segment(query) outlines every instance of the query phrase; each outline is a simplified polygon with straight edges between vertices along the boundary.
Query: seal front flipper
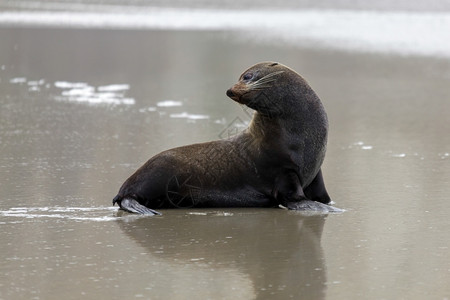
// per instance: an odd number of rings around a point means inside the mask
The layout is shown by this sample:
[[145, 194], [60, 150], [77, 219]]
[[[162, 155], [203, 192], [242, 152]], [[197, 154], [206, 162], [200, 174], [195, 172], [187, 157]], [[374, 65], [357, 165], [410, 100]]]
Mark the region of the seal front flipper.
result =
[[120, 210], [121, 209], [128, 212], [146, 215], [150, 216], [157, 215], [161, 215], [161, 213], [146, 207], [142, 205], [136, 200], [132, 198], [128, 198], [126, 197], [121, 199], [120, 200], [118, 196], [116, 196], [113, 201], [113, 206], [116, 202], [120, 206]]
[[280, 173], [275, 180], [274, 186], [272, 190], [272, 196], [276, 201], [278, 203], [284, 206], [291, 201], [299, 201], [307, 199], [303, 190], [300, 182], [299, 177], [295, 172], [288, 170], [290, 171]]
[[[311, 200], [305, 199], [307, 200], [303, 200], [296, 202], [289, 202], [287, 203], [285, 208], [292, 210], [308, 212], [319, 213], [337, 213], [344, 212], [345, 210], [319, 202]], [[284, 208], [284, 207], [280, 205], [280, 207]]]
[[343, 212], [344, 210], [328, 205], [331, 201], [325, 188], [321, 171], [320, 170], [311, 183], [303, 190], [298, 176], [293, 172], [289, 172], [280, 174], [275, 182], [275, 186], [271, 195], [277, 199], [280, 207], [292, 210], [316, 213], [320, 213]]

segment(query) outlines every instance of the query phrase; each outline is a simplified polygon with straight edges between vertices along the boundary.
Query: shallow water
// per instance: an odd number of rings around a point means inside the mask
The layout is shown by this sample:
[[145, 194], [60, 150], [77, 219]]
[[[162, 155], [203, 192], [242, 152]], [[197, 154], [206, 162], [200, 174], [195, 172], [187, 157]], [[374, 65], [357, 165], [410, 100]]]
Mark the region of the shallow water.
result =
[[[446, 299], [450, 297], [449, 229], [450, 157], [450, 88], [450, 63], [448, 59], [414, 56], [375, 55], [273, 44], [250, 43], [229, 32], [46, 29], [32, 28], [0, 28], [0, 191], [0, 251], [2, 255], [0, 281], [0, 299], [113, 298], [183, 299], [192, 297], [218, 299], [285, 299], [289, 298], [330, 299]], [[222, 138], [241, 130], [249, 122], [251, 112], [232, 102], [224, 94], [246, 67], [263, 60], [277, 60], [292, 67], [306, 77], [323, 101], [330, 119], [329, 146], [323, 170], [327, 187], [337, 206], [348, 210], [341, 215], [309, 216], [277, 209], [235, 209], [165, 210], [162, 217], [149, 218], [119, 213], [110, 203], [121, 184], [131, 173], [151, 156], [170, 147]]]

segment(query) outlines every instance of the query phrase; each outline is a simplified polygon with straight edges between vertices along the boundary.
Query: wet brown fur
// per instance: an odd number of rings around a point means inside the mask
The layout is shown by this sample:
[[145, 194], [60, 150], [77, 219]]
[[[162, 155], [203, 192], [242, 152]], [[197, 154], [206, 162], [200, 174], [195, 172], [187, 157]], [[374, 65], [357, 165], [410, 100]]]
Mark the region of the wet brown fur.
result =
[[[295, 210], [298, 203], [307, 199], [329, 204], [330, 199], [324, 185], [321, 170], [321, 166], [325, 156], [328, 124], [325, 111], [317, 95], [300, 75], [286, 66], [271, 62], [265, 62], [254, 65], [243, 73], [236, 84], [226, 92], [230, 98], [255, 110], [253, 118], [248, 128], [237, 136], [228, 139], [180, 147], [165, 151], [153, 157], [130, 177], [122, 186], [113, 202], [120, 204], [122, 199], [132, 199], [149, 208], [186, 206], [207, 207], [259, 206], [263, 207], [283, 205]], [[175, 202], [171, 198], [174, 194], [178, 197]]]

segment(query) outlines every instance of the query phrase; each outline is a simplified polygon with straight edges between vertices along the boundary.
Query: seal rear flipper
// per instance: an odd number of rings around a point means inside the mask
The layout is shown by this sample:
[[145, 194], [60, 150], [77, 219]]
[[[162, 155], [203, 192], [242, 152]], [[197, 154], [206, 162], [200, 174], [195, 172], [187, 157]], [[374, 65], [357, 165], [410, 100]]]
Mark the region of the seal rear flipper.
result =
[[124, 198], [120, 200], [116, 200], [117, 196], [113, 201], [114, 205], [117, 202], [122, 210], [133, 213], [141, 214], [151, 216], [156, 215], [160, 215], [162, 214], [158, 212], [140, 204], [137, 200], [130, 198]]
[[305, 200], [294, 202], [289, 202], [287, 203], [285, 208], [292, 210], [308, 212], [321, 213], [337, 213], [344, 212], [345, 210], [319, 202], [311, 200]]

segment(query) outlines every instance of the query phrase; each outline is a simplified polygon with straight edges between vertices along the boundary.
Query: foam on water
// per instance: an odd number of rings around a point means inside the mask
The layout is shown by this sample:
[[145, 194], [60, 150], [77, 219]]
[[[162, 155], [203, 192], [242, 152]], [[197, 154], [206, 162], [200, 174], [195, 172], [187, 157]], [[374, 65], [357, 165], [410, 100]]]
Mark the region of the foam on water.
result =
[[58, 88], [63, 89], [61, 96], [55, 98], [61, 101], [78, 102], [82, 103], [95, 104], [127, 105], [131, 105], [135, 104], [135, 100], [132, 98], [125, 98], [123, 92], [130, 88], [128, 84], [115, 84], [104, 86], [100, 86], [96, 88], [85, 83], [77, 82], [72, 82], [58, 81], [53, 84]]
[[78, 221], [92, 221], [97, 222], [114, 221], [123, 217], [114, 216], [113, 213], [117, 211], [117, 207], [57, 207], [16, 207], [0, 211], [0, 216], [5, 217], [10, 217], [10, 220], [4, 218], [0, 224], [13, 223], [17, 223], [17, 218], [30, 220], [31, 219], [64, 219]]
[[131, 87], [127, 84], [112, 84], [114, 85], [100, 86], [98, 87], [98, 91], [103, 92], [115, 92], [127, 90]]
[[37, 26], [91, 28], [152, 29], [177, 30], [231, 30], [267, 43], [277, 43], [282, 42], [302, 47], [309, 46], [354, 51], [392, 53], [407, 55], [418, 55], [450, 57], [450, 13], [444, 12], [357, 11], [345, 10], [248, 10], [242, 11], [210, 9], [166, 8], [140, 8], [112, 6], [83, 12], [77, 11], [17, 11], [0, 13], [0, 25], [13, 26]]
[[164, 100], [166, 101], [161, 101], [156, 104], [159, 107], [169, 107], [182, 106], [183, 103], [181, 101], [169, 100]]
[[184, 118], [192, 120], [194, 120], [209, 119], [209, 117], [208, 115], [194, 114], [190, 114], [186, 112], [181, 112], [183, 113], [174, 114], [170, 114], [170, 117], [173, 118]]
[[[125, 97], [125, 93], [130, 89], [130, 84], [111, 84], [96, 87], [85, 82], [54, 81], [53, 84], [47, 83], [44, 79], [34, 80], [30, 80], [25, 77], [15, 77], [8, 80], [12, 84], [22, 86], [26, 86], [30, 92], [37, 92], [43, 89], [49, 89], [53, 87], [60, 92], [52, 98], [58, 101], [84, 103], [90, 105], [135, 105], [135, 99]], [[175, 100], [164, 100], [156, 103], [156, 107], [152, 106], [144, 108], [140, 108], [139, 112], [145, 113], [158, 111], [163, 116], [166, 112], [160, 110], [177, 108], [183, 106], [183, 102]], [[175, 113], [170, 113], [170, 118], [180, 118], [188, 120], [188, 122], [194, 122], [197, 120], [205, 120], [209, 119], [209, 115], [197, 114], [193, 114], [185, 112]]]
[[27, 79], [26, 81], [26, 78], [22, 77], [16, 77], [18, 78], [14, 78], [10, 79], [10, 83], [17, 84], [26, 83]]
[[[74, 102], [98, 105], [134, 105], [136, 99], [125, 97], [125, 92], [131, 88], [128, 84], [114, 84], [103, 86], [95, 87], [83, 82], [78, 82], [56, 81], [52, 85], [61, 90], [61, 94], [56, 96], [53, 98], [59, 101]], [[34, 80], [30, 80], [24, 77], [17, 77], [9, 80], [10, 84], [24, 85], [25, 83], [28, 87], [28, 91], [33, 92], [38, 92], [44, 89], [48, 90], [52, 87], [51, 83], [47, 83], [44, 79]]]
[[86, 83], [82, 82], [71, 82], [61, 81], [57, 81], [54, 83], [55, 87], [63, 89], [67, 89], [72, 88], [70, 89], [81, 88], [86, 88], [90, 86]]

